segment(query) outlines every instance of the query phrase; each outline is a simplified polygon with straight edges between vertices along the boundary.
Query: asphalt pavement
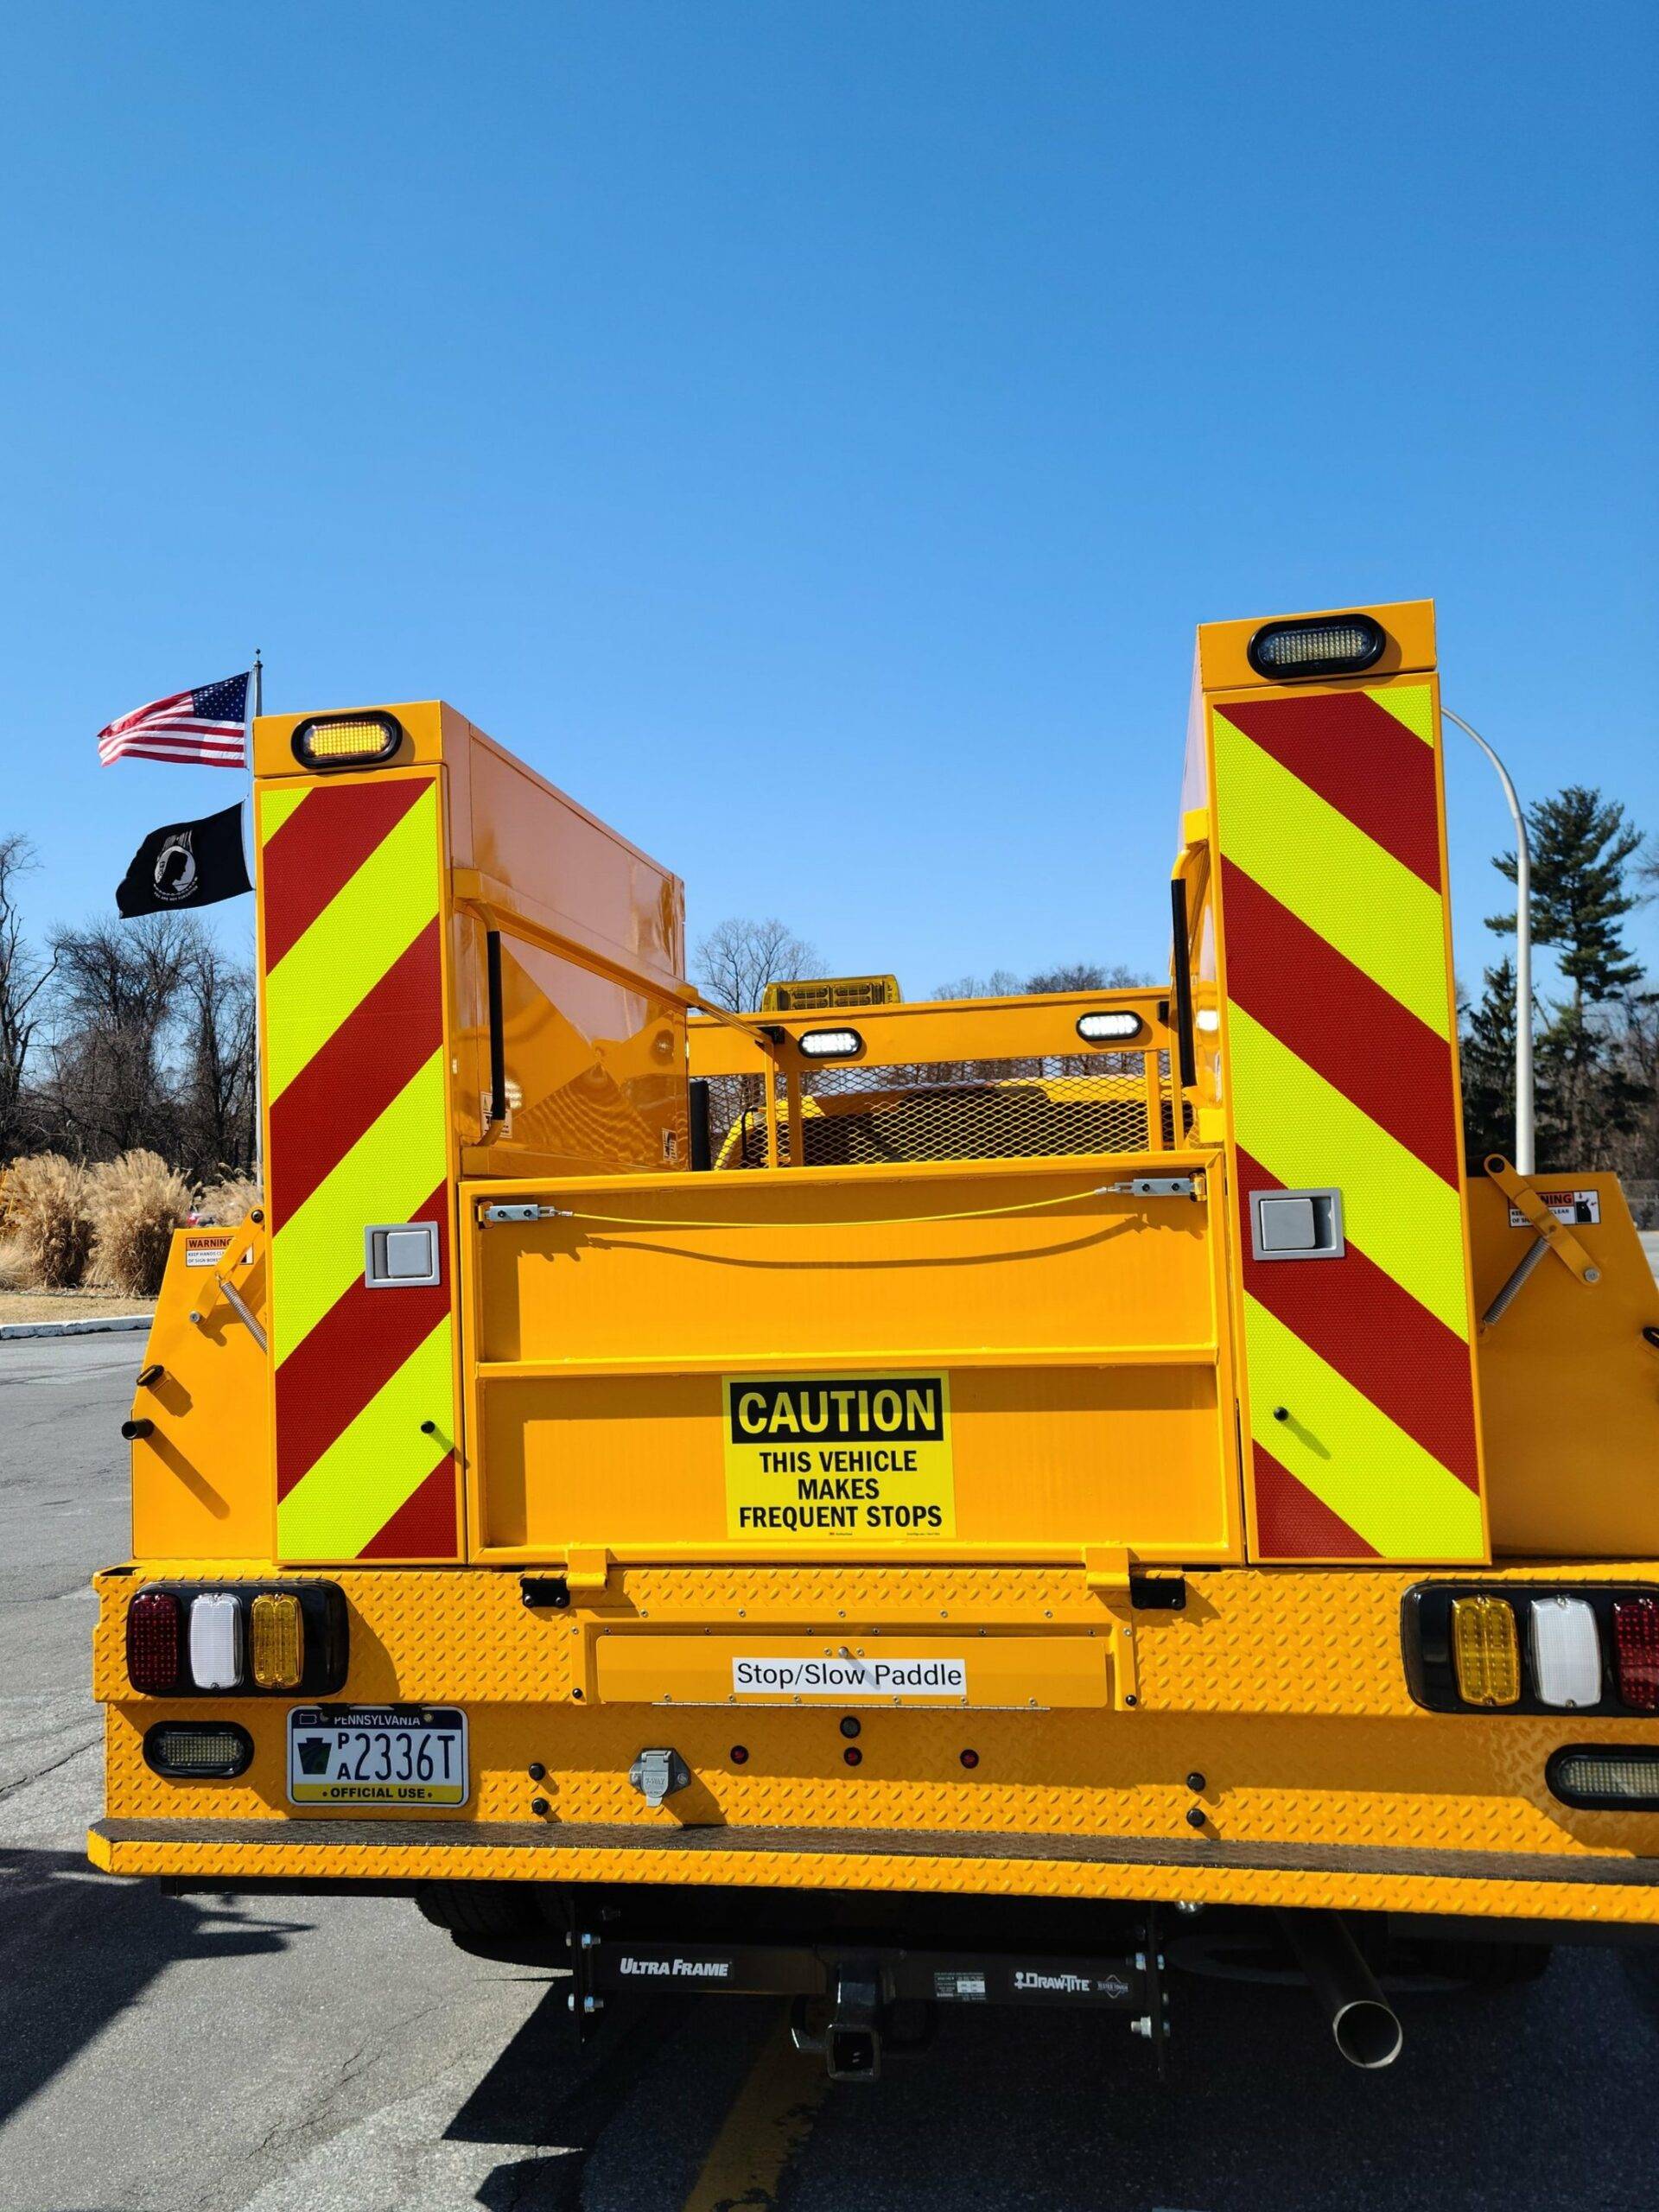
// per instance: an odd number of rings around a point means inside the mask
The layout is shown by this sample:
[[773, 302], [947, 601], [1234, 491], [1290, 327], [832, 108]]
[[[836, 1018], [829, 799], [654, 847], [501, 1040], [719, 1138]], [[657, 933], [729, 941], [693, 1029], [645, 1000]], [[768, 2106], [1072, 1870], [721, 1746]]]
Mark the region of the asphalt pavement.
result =
[[123, 1418], [142, 1340], [96, 1338], [0, 1345], [0, 2212], [701, 2212], [778, 2202], [810, 2212], [1294, 2212], [1363, 2202], [1374, 2212], [1562, 2207], [1650, 2212], [1659, 2196], [1649, 2106], [1659, 2035], [1612, 1953], [1562, 1950], [1541, 1983], [1493, 1996], [1444, 1991], [1401, 1998], [1407, 2049], [1389, 2074], [1363, 2076], [1340, 2063], [1307, 1998], [1292, 1990], [1178, 1980], [1173, 2074], [1165, 2087], [1120, 2024], [1080, 2014], [946, 2012], [936, 2043], [868, 2085], [824, 2086], [816, 2063], [786, 2050], [773, 2006], [696, 1999], [614, 2012], [581, 2061], [569, 2049], [562, 1978], [468, 1958], [399, 1900], [175, 1898], [90, 1870], [81, 1837], [99, 1808], [99, 1719], [86, 1693], [92, 1569], [127, 1554]]

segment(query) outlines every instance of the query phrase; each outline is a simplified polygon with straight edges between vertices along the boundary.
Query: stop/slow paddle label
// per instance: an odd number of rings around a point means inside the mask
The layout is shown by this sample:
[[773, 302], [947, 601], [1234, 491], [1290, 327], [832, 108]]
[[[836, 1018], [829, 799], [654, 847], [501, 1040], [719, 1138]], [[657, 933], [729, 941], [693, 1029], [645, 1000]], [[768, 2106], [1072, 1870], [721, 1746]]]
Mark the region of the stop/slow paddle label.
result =
[[728, 1535], [751, 1538], [795, 1535], [819, 1542], [938, 1539], [955, 1534], [954, 1483], [947, 1377], [941, 1373], [875, 1376], [724, 1378], [723, 1422]]

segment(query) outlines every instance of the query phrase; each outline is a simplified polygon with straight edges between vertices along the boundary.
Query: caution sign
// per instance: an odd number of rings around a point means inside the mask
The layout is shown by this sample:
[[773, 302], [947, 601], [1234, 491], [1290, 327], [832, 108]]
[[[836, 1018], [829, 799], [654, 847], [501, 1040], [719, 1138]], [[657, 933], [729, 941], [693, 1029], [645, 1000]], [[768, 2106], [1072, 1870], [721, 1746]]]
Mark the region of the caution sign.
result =
[[[1547, 1189], [1539, 1187], [1535, 1193], [1557, 1218], [1567, 1226], [1592, 1226], [1600, 1224], [1599, 1192], [1592, 1189]], [[1510, 1205], [1510, 1223], [1512, 1229], [1529, 1226], [1528, 1217], [1518, 1206]]]
[[725, 1378], [723, 1416], [728, 1535], [753, 1538], [791, 1535], [812, 1539], [934, 1539], [955, 1535], [954, 1484], [947, 1377], [940, 1373], [878, 1376]]
[[191, 1268], [216, 1266], [232, 1242], [232, 1231], [187, 1231], [185, 1243], [185, 1264]]

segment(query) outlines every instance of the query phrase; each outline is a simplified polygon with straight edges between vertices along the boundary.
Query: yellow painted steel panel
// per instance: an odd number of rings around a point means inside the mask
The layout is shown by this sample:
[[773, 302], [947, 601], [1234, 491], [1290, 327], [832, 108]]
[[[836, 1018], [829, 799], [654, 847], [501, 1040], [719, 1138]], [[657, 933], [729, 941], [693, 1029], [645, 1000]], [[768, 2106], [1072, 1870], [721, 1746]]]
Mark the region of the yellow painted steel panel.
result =
[[274, 1851], [226, 1844], [110, 1840], [95, 1832], [89, 1837], [89, 1858], [101, 1869], [118, 1875], [410, 1880], [518, 1879], [540, 1882], [657, 1883], [692, 1886], [825, 1887], [845, 1891], [1164, 1900], [1271, 1908], [1300, 1907], [1365, 1912], [1442, 1913], [1507, 1920], [1548, 1918], [1625, 1925], [1659, 1922], [1659, 1891], [1649, 1888], [1587, 1888], [1545, 1879], [1481, 1879], [1356, 1872], [1337, 1866], [1319, 1872], [1267, 1870], [1217, 1865], [1197, 1849], [1152, 1866], [998, 1859], [995, 1856], [886, 1858], [863, 1848], [818, 1858], [741, 1849], [660, 1853], [561, 1848], [554, 1827], [547, 1843], [480, 1853], [441, 1842], [344, 1852], [303, 1842]]
[[598, 1697], [604, 1702], [685, 1705], [880, 1707], [926, 1705], [1036, 1709], [1103, 1707], [1109, 1700], [1107, 1639], [959, 1635], [953, 1638], [897, 1636], [818, 1639], [772, 1636], [740, 1638], [609, 1632], [594, 1639], [594, 1663]]
[[[1134, 1047], [1166, 1054], [1171, 1047], [1167, 987], [1033, 995], [1009, 1000], [905, 1003], [859, 1009], [849, 1022], [864, 1041], [863, 1065], [899, 1066], [1070, 1055], [1096, 1049], [1109, 1060], [1110, 1046], [1091, 1048], [1079, 1037], [1075, 1023], [1085, 1012], [1133, 1012], [1143, 1026]], [[688, 1027], [690, 1073], [698, 1078], [757, 1073], [767, 1067], [768, 1057], [741, 1026], [694, 1015]], [[789, 1037], [827, 1024], [819, 1014], [741, 1016], [750, 1028], [779, 1028]]]
[[[1148, 1557], [1224, 1552], [1230, 1527], [1218, 1450], [1215, 1375], [1211, 1368], [1072, 1370], [1010, 1367], [952, 1370], [956, 1537], [968, 1552], [1017, 1556], [1027, 1546], [1128, 1543]], [[929, 1530], [736, 1538], [728, 1536], [720, 1376], [664, 1374], [490, 1383], [483, 1391], [477, 1434], [484, 1545], [562, 1555], [568, 1546], [597, 1547], [638, 1558], [726, 1554], [769, 1545], [773, 1558], [891, 1557], [942, 1541]]]
[[[471, 1217], [486, 1193], [470, 1185], [462, 1231], [480, 1358], [474, 1381], [476, 1543], [486, 1554], [587, 1546], [628, 1556], [886, 1556], [951, 1541], [1006, 1560], [1027, 1548], [1130, 1543], [1150, 1556], [1233, 1556], [1238, 1538], [1235, 1446], [1215, 1322], [1221, 1299], [1220, 1184], [1198, 1198], [1144, 1199], [1100, 1187], [1116, 1166], [1043, 1163], [904, 1175], [867, 1170], [766, 1173], [553, 1186], [554, 1221], [479, 1227]], [[950, 1376], [955, 1527], [733, 1536], [728, 1520], [723, 1381], [749, 1375], [829, 1379], [922, 1372]]]
[[[235, 1559], [265, 1551], [271, 1542], [272, 1504], [264, 1357], [252, 1335], [228, 1303], [213, 1293], [214, 1266], [196, 1263], [230, 1249], [230, 1231], [175, 1231], [142, 1365], [162, 1370], [152, 1385], [135, 1390], [131, 1413], [153, 1423], [151, 1433], [132, 1445], [132, 1536], [136, 1557], [202, 1554]], [[264, 1260], [241, 1282], [242, 1295], [258, 1321], [267, 1321]]]
[[[1536, 1178], [1544, 1192], [1592, 1192], [1601, 1217], [1599, 1223], [1575, 1223], [1573, 1231], [1599, 1272], [1597, 1284], [1583, 1285], [1554, 1256], [1545, 1256], [1497, 1322], [1478, 1332], [1477, 1346], [1494, 1550], [1503, 1554], [1592, 1558], [1659, 1553], [1659, 1349], [1643, 1332], [1659, 1328], [1659, 1292], [1617, 1177], [1592, 1172]], [[1509, 1205], [1495, 1184], [1478, 1175], [1468, 1192], [1477, 1311], [1485, 1311], [1533, 1242], [1529, 1229], [1512, 1224]]]
[[1265, 622], [1313, 620], [1333, 614], [1363, 613], [1371, 614], [1382, 626], [1388, 641], [1383, 655], [1363, 678], [1368, 689], [1384, 679], [1433, 670], [1436, 664], [1435, 611], [1433, 600], [1292, 613], [1198, 625], [1196, 679], [1208, 693], [1248, 688], [1273, 689], [1274, 680], [1262, 676], [1251, 666], [1248, 656], [1249, 641]]
[[[1536, 1881], [1470, 1885], [1517, 1912], [1659, 1917], [1654, 1894], [1580, 1886], [1559, 1906], [1548, 1878], [1653, 1852], [1653, 1815], [1576, 1811], [1554, 1801], [1543, 1779], [1550, 1751], [1565, 1742], [1659, 1742], [1659, 1723], [1583, 1716], [1431, 1715], [1410, 1703], [1400, 1649], [1400, 1599], [1415, 1577], [1397, 1568], [1292, 1572], [1228, 1568], [1188, 1575], [1185, 1610], [1133, 1614], [1141, 1701], [1137, 1710], [861, 1709], [861, 1765], [845, 1766], [837, 1703], [655, 1707], [646, 1738], [639, 1705], [596, 1702], [592, 1652], [626, 1641], [849, 1640], [938, 1648], [957, 1638], [1096, 1646], [1116, 1611], [1074, 1571], [897, 1569], [807, 1572], [732, 1567], [616, 1572], [601, 1605], [526, 1609], [517, 1576], [478, 1569], [342, 1571], [353, 1637], [349, 1699], [461, 1704], [469, 1713], [474, 1788], [464, 1824], [531, 1822], [544, 1841], [480, 1861], [437, 1840], [331, 1847], [327, 1812], [295, 1816], [284, 1800], [285, 1697], [238, 1701], [257, 1749], [250, 1774], [232, 1783], [170, 1783], [143, 1761], [144, 1727], [205, 1705], [133, 1697], [121, 1661], [124, 1610], [137, 1578], [101, 1577], [96, 1683], [109, 1711], [108, 1812], [114, 1820], [260, 1821], [293, 1839], [296, 1872], [409, 1878], [434, 1868], [530, 1878], [676, 1881], [694, 1878], [687, 1855], [559, 1849], [562, 1827], [616, 1823], [620, 1841], [655, 1825], [670, 1842], [686, 1824], [730, 1824], [731, 1847], [702, 1835], [695, 1865], [731, 1880], [839, 1888], [856, 1878], [876, 1888], [976, 1888], [991, 1865], [1001, 1894], [1182, 1895], [1168, 1871], [1067, 1859], [1091, 1838], [1194, 1859], [1185, 1814], [1201, 1802], [1211, 1838], [1258, 1853], [1313, 1849], [1337, 1860], [1304, 1893], [1332, 1900], [1340, 1881], [1374, 1895], [1373, 1876], [1344, 1873], [1340, 1854], [1377, 1850], [1537, 1853]], [[691, 1769], [692, 1786], [652, 1813], [626, 1779], [642, 1740], [671, 1743]], [[900, 1859], [868, 1851], [869, 1829], [964, 1840], [963, 1856]], [[179, 1872], [284, 1866], [181, 1838], [162, 1863]], [[745, 1851], [741, 1831], [829, 1830], [823, 1852]], [[156, 1577], [223, 1580], [224, 1562], [168, 1561]], [[1607, 1579], [1659, 1584], [1659, 1562], [1609, 1564]], [[1240, 1896], [1271, 1902], [1276, 1884], [1233, 1869]], [[1517, 1569], [1521, 1580], [1583, 1583], [1584, 1568]], [[1037, 1856], [998, 1858], [997, 1838], [1043, 1840]], [[1207, 1779], [1197, 1799], [1185, 1777], [1197, 1768]]]

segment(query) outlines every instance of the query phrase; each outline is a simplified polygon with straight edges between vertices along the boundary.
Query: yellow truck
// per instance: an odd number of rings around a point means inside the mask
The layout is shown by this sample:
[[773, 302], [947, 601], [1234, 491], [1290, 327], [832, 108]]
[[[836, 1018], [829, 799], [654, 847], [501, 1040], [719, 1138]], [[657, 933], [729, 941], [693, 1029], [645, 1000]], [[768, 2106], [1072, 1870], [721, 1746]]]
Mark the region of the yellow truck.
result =
[[265, 1200], [237, 1230], [179, 1233], [131, 1409], [133, 1556], [100, 1574], [95, 1692], [107, 1710], [106, 1811], [89, 1838], [98, 1866], [191, 1889], [399, 1891], [470, 1945], [504, 1957], [568, 1957], [579, 2031], [621, 1992], [686, 1988], [793, 1998], [800, 2040], [855, 2077], [931, 2005], [1097, 2007], [1164, 2050], [1169, 1964], [1253, 1943], [1300, 1961], [1349, 2057], [1386, 2063], [1400, 2031], [1373, 1971], [1409, 1948], [1478, 1979], [1526, 1974], [1565, 1936], [1637, 1940], [1659, 1924], [1659, 1297], [1616, 1179], [1558, 1162], [1541, 1178], [1463, 1158], [1433, 606], [1418, 602], [1199, 628], [1165, 986], [950, 1003], [905, 1001], [887, 976], [779, 988], [753, 1014], [709, 1007], [686, 980], [680, 882], [442, 703], [260, 718], [254, 733]]

